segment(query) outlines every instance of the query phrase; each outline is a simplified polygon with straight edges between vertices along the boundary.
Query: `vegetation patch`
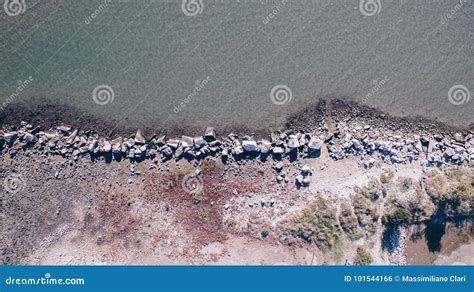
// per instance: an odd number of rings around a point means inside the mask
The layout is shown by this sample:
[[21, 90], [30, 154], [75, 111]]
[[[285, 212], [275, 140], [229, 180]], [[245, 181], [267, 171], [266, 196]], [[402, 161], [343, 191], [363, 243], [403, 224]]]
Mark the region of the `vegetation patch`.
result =
[[292, 245], [300, 242], [313, 244], [317, 245], [320, 249], [327, 250], [331, 250], [336, 244], [341, 235], [341, 232], [336, 215], [336, 209], [332, 207], [326, 199], [319, 197], [307, 208], [301, 211], [301, 213], [282, 223], [281, 227], [283, 236], [283, 241], [288, 244]]
[[474, 176], [471, 169], [467, 169], [460, 168], [456, 169], [450, 169], [445, 171], [447, 179], [437, 171], [433, 171], [427, 175], [426, 184], [426, 191], [435, 204], [439, 205], [441, 212], [445, 217], [455, 219], [470, 218], [474, 217]]
[[357, 247], [357, 253], [355, 258], [354, 259], [354, 265], [370, 265], [373, 261], [373, 259], [371, 253], [364, 249], [359, 247], [358, 249]]
[[353, 211], [349, 203], [343, 203], [341, 206], [340, 212], [338, 217], [340, 226], [346, 235], [352, 240], [360, 238], [362, 235], [358, 227], [358, 220]]
[[411, 212], [410, 212], [406, 209], [400, 207], [395, 209], [396, 210], [392, 212], [383, 216], [382, 221], [384, 225], [393, 226], [407, 226], [413, 224], [415, 220]]

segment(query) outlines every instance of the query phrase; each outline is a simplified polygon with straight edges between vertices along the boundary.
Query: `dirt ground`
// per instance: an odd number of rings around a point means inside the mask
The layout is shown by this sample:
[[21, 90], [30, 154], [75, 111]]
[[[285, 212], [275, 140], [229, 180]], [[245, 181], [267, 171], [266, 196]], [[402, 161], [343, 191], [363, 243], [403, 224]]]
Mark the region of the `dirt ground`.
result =
[[[324, 150], [320, 157], [291, 162], [284, 159], [284, 167], [290, 178], [288, 184], [277, 184], [273, 167], [277, 161], [244, 160], [229, 165], [214, 157], [201, 162], [171, 161], [161, 165], [148, 160], [138, 163], [83, 159], [70, 163], [58, 156], [48, 156], [26, 151], [18, 153], [13, 159], [4, 154], [1, 159], [0, 170], [1, 178], [14, 174], [19, 177], [19, 188], [14, 192], [2, 192], [2, 227], [0, 236], [1, 262], [6, 265], [29, 264], [43, 265], [48, 264], [86, 265], [103, 264], [153, 264], [158, 265], [189, 264], [302, 265], [343, 264], [354, 257], [356, 248], [362, 246], [371, 250], [375, 264], [389, 264], [388, 256], [380, 247], [381, 229], [371, 237], [352, 241], [342, 238], [340, 244], [331, 252], [322, 251], [315, 245], [288, 245], [283, 243], [275, 227], [282, 221], [308, 206], [318, 196], [329, 198], [336, 203], [348, 200], [355, 186], [363, 186], [389, 168], [395, 172], [395, 177], [407, 176], [419, 181], [423, 171], [422, 161], [397, 166], [377, 165], [369, 170], [364, 169], [360, 160], [352, 157], [334, 162]], [[458, 263], [472, 251], [472, 238], [466, 242], [464, 238], [456, 247], [432, 257], [429, 263], [440, 264]], [[313, 169], [308, 188], [297, 188], [293, 179], [304, 163]], [[458, 238], [450, 237], [447, 242], [457, 242]], [[194, 176], [197, 170], [199, 179]]]

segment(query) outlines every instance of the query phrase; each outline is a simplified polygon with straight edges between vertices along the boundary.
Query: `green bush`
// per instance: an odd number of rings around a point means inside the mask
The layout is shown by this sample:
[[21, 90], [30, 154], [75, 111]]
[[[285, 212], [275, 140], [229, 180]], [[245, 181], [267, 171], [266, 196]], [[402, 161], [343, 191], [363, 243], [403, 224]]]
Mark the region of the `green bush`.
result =
[[373, 261], [372, 255], [368, 251], [364, 249], [359, 247], [358, 249], [357, 247], [357, 252], [356, 256], [354, 260], [354, 265], [370, 265]]
[[383, 220], [383, 224], [391, 226], [407, 226], [413, 223], [414, 221], [413, 215], [407, 210], [403, 208], [398, 208], [392, 213], [384, 215]]

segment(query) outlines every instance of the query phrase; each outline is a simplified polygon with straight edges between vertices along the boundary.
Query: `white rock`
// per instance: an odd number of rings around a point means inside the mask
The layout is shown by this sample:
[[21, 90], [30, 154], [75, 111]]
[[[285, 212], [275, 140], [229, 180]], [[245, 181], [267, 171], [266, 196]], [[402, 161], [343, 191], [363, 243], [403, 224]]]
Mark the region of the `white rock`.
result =
[[320, 150], [323, 144], [323, 141], [320, 139], [313, 137], [309, 140], [308, 147], [312, 150]]
[[242, 146], [244, 150], [250, 152], [257, 151], [257, 142], [253, 140], [245, 140], [242, 142]]

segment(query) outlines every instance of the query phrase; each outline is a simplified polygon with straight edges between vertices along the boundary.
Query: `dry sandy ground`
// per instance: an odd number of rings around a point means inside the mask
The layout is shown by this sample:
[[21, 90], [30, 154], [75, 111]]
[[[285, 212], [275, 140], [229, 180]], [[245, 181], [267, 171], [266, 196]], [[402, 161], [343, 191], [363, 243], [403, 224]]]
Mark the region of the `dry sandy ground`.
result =
[[[185, 185], [198, 166], [186, 161], [157, 166], [150, 160], [133, 165], [129, 161], [113, 162], [81, 160], [74, 164], [65, 163], [60, 157], [37, 156], [33, 153], [20, 153], [14, 160], [3, 156], [0, 168], [3, 177], [14, 172], [22, 178], [21, 188], [17, 193], [3, 193], [1, 244], [3, 264], [193, 264], [254, 264], [258, 265], [293, 264], [313, 265], [322, 264], [344, 264], [345, 260], [354, 258], [356, 246], [370, 247], [376, 264], [389, 264], [388, 257], [380, 248], [380, 233], [369, 239], [363, 239], [353, 242], [344, 242], [338, 250], [330, 254], [323, 253], [315, 246], [288, 246], [281, 243], [277, 235], [271, 233], [266, 237], [261, 236], [261, 226], [273, 226], [286, 217], [304, 208], [317, 196], [332, 197], [336, 202], [348, 199], [355, 186], [363, 185], [389, 167], [394, 168], [396, 176], [408, 176], [418, 180], [422, 174], [421, 162], [397, 166], [378, 165], [367, 171], [355, 157], [333, 162], [324, 151], [321, 157], [294, 162], [284, 162], [290, 178], [289, 184], [277, 184], [272, 167], [276, 162], [241, 161], [239, 165], [227, 165], [211, 160], [200, 165], [202, 180], [197, 182], [204, 190], [204, 196], [187, 191]], [[435, 264], [458, 263], [472, 252], [472, 242], [436, 259]], [[303, 162], [313, 168], [310, 187], [298, 189], [294, 184], [294, 179]], [[260, 206], [261, 201], [273, 203], [272, 207]], [[229, 218], [238, 222], [234, 226], [229, 224]]]

